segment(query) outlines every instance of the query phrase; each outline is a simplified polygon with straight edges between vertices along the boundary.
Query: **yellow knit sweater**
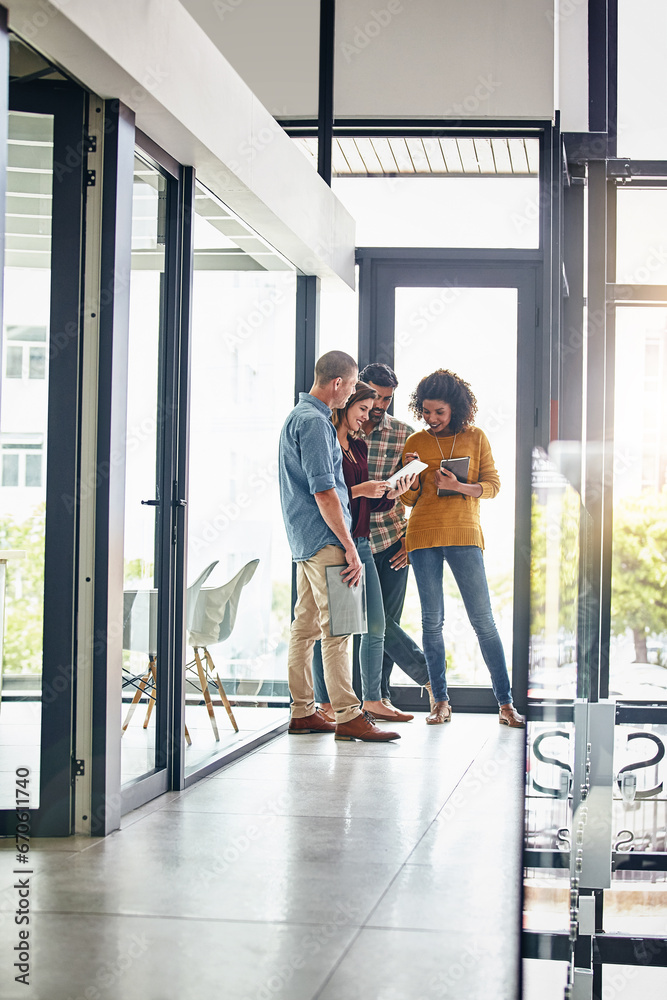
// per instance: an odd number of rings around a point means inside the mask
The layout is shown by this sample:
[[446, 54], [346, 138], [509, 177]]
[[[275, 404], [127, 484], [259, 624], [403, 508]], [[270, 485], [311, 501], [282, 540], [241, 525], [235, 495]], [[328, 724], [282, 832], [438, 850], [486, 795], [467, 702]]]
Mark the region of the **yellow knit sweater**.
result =
[[500, 489], [500, 481], [487, 437], [480, 429], [473, 427], [458, 433], [452, 450], [453, 436], [436, 438], [425, 429], [410, 436], [405, 443], [403, 456], [410, 452], [417, 452], [421, 461], [428, 463], [428, 468], [420, 474], [418, 487], [402, 495], [399, 500], [413, 509], [408, 521], [406, 544], [407, 550], [439, 546], [472, 545], [484, 548], [484, 540], [480, 524], [479, 499], [463, 495], [437, 497], [434, 474], [443, 458], [470, 457], [468, 483], [481, 483], [483, 490], [480, 498], [494, 498]]

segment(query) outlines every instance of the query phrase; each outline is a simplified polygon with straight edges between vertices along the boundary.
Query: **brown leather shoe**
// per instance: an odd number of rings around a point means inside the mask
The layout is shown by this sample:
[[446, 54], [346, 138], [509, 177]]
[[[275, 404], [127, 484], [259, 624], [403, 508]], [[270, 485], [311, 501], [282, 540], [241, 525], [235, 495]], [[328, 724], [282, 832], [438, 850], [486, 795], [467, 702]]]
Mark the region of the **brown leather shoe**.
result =
[[382, 699], [382, 704], [387, 708], [387, 712], [379, 712], [376, 710], [371, 710], [367, 713], [377, 720], [394, 722], [395, 723], [413, 721], [414, 715], [403, 712], [393, 706], [389, 699]]
[[525, 718], [517, 713], [512, 703], [508, 703], [499, 707], [499, 724], [507, 726], [511, 728], [525, 728]]
[[433, 710], [430, 715], [426, 717], [426, 723], [432, 725], [445, 723], [451, 721], [452, 713], [451, 704], [447, 701], [440, 701], [435, 703]]
[[328, 702], [326, 707], [322, 704], [320, 704], [317, 710], [326, 720], [330, 722], [335, 724], [335, 714], [332, 707]]
[[293, 734], [304, 734], [331, 733], [336, 731], [336, 727], [334, 723], [329, 722], [322, 713], [317, 710], [312, 714], [303, 718], [292, 718], [289, 724], [288, 733]]
[[346, 741], [357, 740], [371, 742], [386, 742], [400, 738], [400, 734], [395, 732], [382, 729], [374, 725], [372, 718], [368, 713], [364, 712], [349, 722], [336, 725], [335, 740]]

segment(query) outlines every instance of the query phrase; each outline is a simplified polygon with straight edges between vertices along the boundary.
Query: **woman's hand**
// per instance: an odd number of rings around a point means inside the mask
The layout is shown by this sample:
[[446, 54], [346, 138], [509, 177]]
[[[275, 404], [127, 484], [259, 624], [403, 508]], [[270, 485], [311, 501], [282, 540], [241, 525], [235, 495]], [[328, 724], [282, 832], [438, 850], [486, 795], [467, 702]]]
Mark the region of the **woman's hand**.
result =
[[390, 489], [386, 494], [386, 499], [394, 499], [411, 489], [414, 488], [415, 483], [418, 478], [417, 474], [412, 474], [414, 475], [405, 476], [398, 479], [395, 489]]
[[385, 481], [369, 481], [353, 486], [350, 491], [353, 498], [360, 497], [366, 497], [370, 499], [376, 499], [384, 497], [389, 488], [389, 483]]
[[457, 492], [461, 492], [460, 488], [461, 484], [453, 473], [446, 469], [437, 468], [434, 473], [436, 489], [445, 489], [454, 490]]
[[474, 498], [478, 498], [482, 495], [483, 489], [481, 483], [475, 483], [469, 484], [460, 482], [453, 473], [446, 469], [437, 469], [434, 474], [435, 479], [436, 489], [447, 489], [455, 491], [465, 496], [469, 496]]
[[403, 462], [406, 466], [410, 461], [419, 460], [419, 454], [416, 452], [406, 453], [403, 457]]

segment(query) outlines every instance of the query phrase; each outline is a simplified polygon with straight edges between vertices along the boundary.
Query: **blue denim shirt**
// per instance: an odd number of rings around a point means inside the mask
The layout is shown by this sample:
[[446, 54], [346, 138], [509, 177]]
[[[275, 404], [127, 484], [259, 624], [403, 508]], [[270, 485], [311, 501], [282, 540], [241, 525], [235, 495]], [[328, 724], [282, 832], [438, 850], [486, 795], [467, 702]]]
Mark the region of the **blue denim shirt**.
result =
[[348, 492], [342, 472], [342, 453], [331, 418], [331, 411], [325, 403], [308, 393], [300, 393], [299, 402], [289, 415], [281, 431], [279, 451], [279, 479], [282, 511], [292, 555], [295, 561], [304, 561], [328, 544], [342, 545], [340, 541], [321, 516], [314, 494], [335, 488], [341, 502], [348, 529], [352, 526]]

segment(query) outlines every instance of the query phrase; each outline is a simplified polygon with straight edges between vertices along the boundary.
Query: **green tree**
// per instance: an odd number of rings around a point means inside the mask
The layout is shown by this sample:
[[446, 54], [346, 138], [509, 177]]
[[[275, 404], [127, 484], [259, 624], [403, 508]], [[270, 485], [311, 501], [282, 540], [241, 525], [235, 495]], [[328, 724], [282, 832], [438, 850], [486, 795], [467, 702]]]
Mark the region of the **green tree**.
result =
[[635, 649], [635, 662], [648, 663], [646, 643], [648, 635], [660, 635], [667, 632], [667, 490], [660, 493], [645, 493], [624, 499], [614, 505], [612, 579], [611, 625], [614, 634], [622, 635], [628, 630], [632, 631]]
[[45, 504], [40, 504], [27, 519], [19, 521], [10, 516], [0, 517], [0, 548], [26, 551], [25, 559], [8, 561], [6, 573], [3, 668], [6, 673], [32, 673], [41, 674], [42, 666], [45, 519]]

